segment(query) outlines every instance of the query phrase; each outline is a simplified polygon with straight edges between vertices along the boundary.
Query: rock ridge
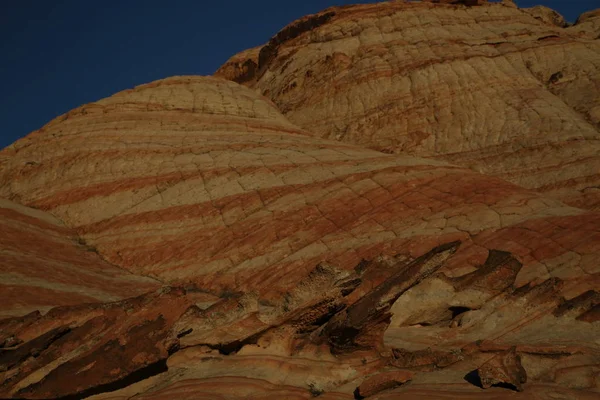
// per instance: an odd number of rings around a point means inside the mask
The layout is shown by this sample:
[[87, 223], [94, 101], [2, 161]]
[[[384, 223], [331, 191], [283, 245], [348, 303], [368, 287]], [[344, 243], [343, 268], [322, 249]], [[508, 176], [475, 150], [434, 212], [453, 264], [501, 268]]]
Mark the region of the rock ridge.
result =
[[[446, 1], [442, 2], [394, 2], [332, 8], [292, 23], [263, 47], [237, 54], [215, 77], [179, 76], [152, 82], [75, 109], [0, 151], [0, 290], [9, 299], [0, 306], [0, 398], [55, 399], [312, 399], [468, 398], [473, 399], [596, 399], [600, 390], [600, 340], [600, 215], [595, 209], [597, 70], [594, 12], [568, 28], [547, 8], [519, 9], [511, 2]], [[409, 133], [409, 142], [385, 142], [399, 132]]]
[[[559, 14], [543, 6], [521, 9], [510, 3], [467, 2], [472, 6], [450, 2], [395, 2], [335, 7], [310, 17], [314, 20], [328, 16], [327, 21], [279, 45], [276, 56], [269, 57], [270, 62], [254, 69], [247, 68], [268, 46], [235, 55], [214, 74], [243, 83], [270, 98], [293, 123], [323, 137], [366, 146], [380, 151], [438, 158], [484, 173], [498, 176], [522, 186], [546, 193], [577, 207], [598, 209], [598, 138], [600, 126], [600, 96], [598, 86], [600, 59], [596, 10], [582, 15], [574, 26], [568, 26]], [[303, 19], [286, 26], [282, 32], [294, 31]]]

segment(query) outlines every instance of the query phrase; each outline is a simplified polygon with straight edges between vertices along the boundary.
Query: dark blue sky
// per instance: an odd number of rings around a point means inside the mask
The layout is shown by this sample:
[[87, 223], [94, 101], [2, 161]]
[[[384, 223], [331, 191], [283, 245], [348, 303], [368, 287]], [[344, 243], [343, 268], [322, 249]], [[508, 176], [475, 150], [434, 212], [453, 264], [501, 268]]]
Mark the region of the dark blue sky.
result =
[[[118, 91], [167, 76], [188, 74], [211, 75], [221, 64], [238, 51], [265, 43], [274, 34], [294, 19], [336, 5], [376, 1], [310, 0], [287, 1], [277, 0], [238, 0], [218, 1], [196, 0], [115, 0], [93, 1], [69, 0], [0, 0], [0, 74], [4, 79], [0, 93], [0, 149], [39, 127], [53, 118], [78, 106], [110, 95]], [[597, 0], [521, 0], [517, 3], [522, 7], [543, 4], [560, 11], [569, 21], [574, 21], [580, 13], [600, 6]]]

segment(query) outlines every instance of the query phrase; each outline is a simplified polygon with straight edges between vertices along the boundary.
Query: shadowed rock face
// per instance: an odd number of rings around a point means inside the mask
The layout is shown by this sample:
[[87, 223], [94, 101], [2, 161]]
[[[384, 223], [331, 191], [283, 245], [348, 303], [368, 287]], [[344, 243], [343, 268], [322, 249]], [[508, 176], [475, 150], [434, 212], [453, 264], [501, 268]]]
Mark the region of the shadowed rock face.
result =
[[521, 363], [521, 358], [516, 352], [516, 348], [513, 347], [511, 350], [503, 354], [496, 355], [484, 364], [477, 370], [477, 374], [481, 382], [482, 387], [487, 389], [493, 386], [497, 386], [509, 388], [519, 391], [523, 391], [523, 385], [527, 380], [526, 372]]
[[[260, 50], [261, 54], [268, 49], [270, 54], [251, 75], [243, 65], [256, 61], [256, 51], [245, 52], [233, 57], [215, 74], [248, 85], [271, 99], [292, 122], [320, 136], [389, 152], [438, 158], [544, 192], [578, 207], [598, 210], [600, 198], [599, 156], [600, 98], [599, 86], [600, 50], [597, 11], [584, 14], [574, 26], [568, 27], [559, 14], [545, 7], [519, 9], [510, 2], [501, 3], [440, 1], [394, 2], [334, 8], [292, 23]], [[308, 20], [324, 21], [306, 33], [299, 29]], [[277, 40], [278, 36], [290, 31], [302, 32], [285, 41]]]
[[[173, 77], [131, 89], [72, 111], [0, 152], [0, 230], [0, 256], [2, 290], [16, 282], [24, 290], [0, 306], [1, 315], [13, 317], [0, 320], [0, 398], [63, 399], [231, 399], [248, 398], [325, 399], [384, 398], [563, 399], [598, 398], [599, 385], [600, 215], [506, 181], [438, 160], [391, 154], [321, 137], [290, 122], [270, 100], [236, 82], [210, 77]], [[317, 17], [307, 17], [272, 39], [267, 50], [252, 49], [223, 69], [230, 79], [258, 85], [274, 73], [273, 67], [290, 47], [335, 25], [354, 15], [358, 26], [370, 27], [372, 18], [384, 18], [391, 9], [442, 17], [450, 12], [475, 16], [481, 20], [514, 5], [410, 3], [393, 3], [332, 9]], [[373, 136], [372, 127], [364, 126], [364, 134]]]

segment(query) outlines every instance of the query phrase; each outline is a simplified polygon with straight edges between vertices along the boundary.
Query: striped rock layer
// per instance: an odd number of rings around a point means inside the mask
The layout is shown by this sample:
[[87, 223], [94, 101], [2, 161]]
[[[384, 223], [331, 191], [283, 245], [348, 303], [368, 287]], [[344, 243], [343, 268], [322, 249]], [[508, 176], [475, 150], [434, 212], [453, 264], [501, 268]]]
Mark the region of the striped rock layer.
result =
[[[296, 399], [411, 398], [596, 398], [599, 391], [600, 344], [597, 333], [600, 322], [600, 215], [494, 177], [439, 160], [379, 152], [352, 144], [323, 138], [290, 122], [270, 100], [239, 84], [214, 77], [174, 77], [141, 86], [71, 111], [0, 152], [0, 195], [16, 209], [62, 226], [81, 255], [163, 283], [120, 297], [62, 303], [43, 314], [33, 313], [0, 320], [0, 397], [41, 399], [284, 398]], [[98, 271], [91, 265], [71, 258], [82, 277]], [[45, 254], [30, 242], [13, 252]], [[22, 268], [21, 272], [35, 277], [36, 268]]]
[[[55, 294], [41, 308], [58, 305], [45, 314], [36, 313], [0, 320], [0, 397], [29, 398], [244, 398], [309, 398], [317, 395], [333, 399], [386, 396], [513, 397], [512, 389], [523, 390], [523, 396], [578, 398], [597, 395], [599, 356], [600, 216], [502, 180], [436, 160], [384, 153], [312, 135], [289, 122], [268, 99], [237, 83], [212, 77], [175, 77], [141, 86], [71, 111], [0, 152], [0, 196], [22, 205], [6, 202], [8, 226], [38, 233], [41, 241], [21, 240], [16, 233], [3, 242], [3, 251], [24, 258], [33, 254], [42, 259], [18, 272], [31, 280], [29, 284], [78, 293], [61, 302], [65, 293]], [[118, 267], [163, 283], [162, 289], [137, 283], [110, 270]], [[67, 241], [72, 253], [52, 243]], [[43, 273], [69, 268], [74, 274]], [[4, 313], [17, 314], [9, 302]], [[135, 296], [123, 300], [123, 289]]]
[[[594, 247], [579, 250], [581, 237], [570, 239], [560, 247], [538, 252], [536, 240], [552, 241], [536, 231], [537, 227], [558, 225], [557, 230], [573, 229], [594, 220], [595, 216], [501, 180], [438, 161], [386, 154], [338, 142], [317, 138], [293, 126], [265, 99], [238, 84], [213, 78], [180, 77], [155, 82], [76, 109], [4, 150], [0, 195], [51, 213], [75, 230], [109, 262], [137, 274], [149, 276], [169, 284], [193, 284], [212, 292], [260, 290], [276, 285], [284, 293], [321, 261], [350, 270], [363, 259], [371, 259], [381, 254], [419, 256], [438, 244], [459, 239], [474, 246], [464, 246], [449, 273], [464, 273], [485, 260], [490, 244], [523, 257], [527, 264], [520, 283], [525, 284], [542, 273], [544, 277], [555, 276], [567, 251], [575, 253], [583, 271], [595, 273]], [[525, 236], [516, 243], [506, 237]], [[574, 227], [561, 227], [562, 218]]]
[[265, 45], [236, 55], [218, 70], [216, 75], [242, 83], [269, 97], [293, 123], [322, 137], [365, 146], [383, 151], [441, 159], [545, 193], [578, 207], [597, 210], [600, 205], [600, 51], [598, 10], [582, 15], [574, 26], [568, 27], [561, 15], [545, 7], [519, 9], [510, 1], [495, 3], [484, 1], [392, 1], [383, 3], [332, 8], [296, 21], [284, 28]]
[[158, 282], [145, 277], [133, 275], [123, 269], [105, 262], [93, 247], [88, 245], [71, 229], [67, 227], [55, 217], [42, 211], [29, 208], [0, 198], [0, 296], [2, 303], [0, 310], [0, 317], [26, 314], [32, 312], [45, 312], [51, 308], [59, 306], [120, 300], [138, 294], [144, 293], [160, 286]]

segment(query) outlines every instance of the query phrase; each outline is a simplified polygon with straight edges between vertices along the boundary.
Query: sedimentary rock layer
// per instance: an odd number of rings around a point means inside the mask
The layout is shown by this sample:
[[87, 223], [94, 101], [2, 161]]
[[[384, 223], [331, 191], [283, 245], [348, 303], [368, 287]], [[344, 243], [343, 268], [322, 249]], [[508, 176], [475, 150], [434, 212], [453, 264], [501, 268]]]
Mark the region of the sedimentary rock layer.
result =
[[[286, 398], [308, 398], [318, 396], [332, 399], [371, 398], [392, 398], [396, 396], [463, 396], [467, 398], [512, 398], [511, 390], [519, 389], [532, 398], [594, 398], [597, 394], [598, 344], [594, 342], [598, 319], [580, 319], [598, 305], [598, 292], [588, 292], [567, 301], [559, 293], [576, 280], [551, 279], [539, 285], [515, 288], [515, 280], [523, 265], [509, 253], [494, 251], [475, 272], [452, 279], [440, 273], [461, 245], [455, 241], [436, 247], [417, 259], [389, 258], [362, 262], [351, 272], [324, 265], [317, 266], [283, 299], [249, 293], [227, 296], [202, 309], [197, 302], [208, 300], [196, 289], [166, 288], [120, 302], [54, 308], [46, 316], [34, 315], [0, 321], [0, 397], [63, 398], [127, 399], [137, 395], [143, 398], [267, 398], [274, 393]], [[400, 336], [396, 328], [388, 328], [392, 309], [417, 298], [437, 298], [418, 294], [441, 281], [456, 291], [448, 296], [453, 316], [446, 318], [433, 300], [420, 315], [425, 318], [438, 314], [439, 320], [404, 327]], [[398, 317], [410, 309], [392, 311]], [[507, 385], [481, 390], [497, 383]]]
[[36, 311], [44, 312], [53, 307], [59, 306], [92, 302], [117, 300], [144, 293], [159, 286], [159, 282], [140, 276], [132, 275], [127, 271], [104, 261], [93, 247], [88, 245], [73, 231], [52, 215], [5, 200], [0, 198], [0, 296], [2, 303], [0, 310], [0, 317], [25, 314]]
[[[438, 161], [386, 154], [316, 137], [291, 125], [266, 99], [237, 84], [214, 78], [178, 77], [152, 83], [76, 109], [3, 151], [1, 195], [58, 215], [110, 262], [138, 274], [147, 275], [171, 284], [190, 283], [214, 292], [255, 290], [275, 285], [284, 292], [322, 260], [347, 268], [380, 254], [419, 256], [433, 245], [452, 240], [487, 242], [531, 220], [534, 231], [538, 225], [552, 223], [554, 217], [573, 216], [566, 221], [591, 220], [584, 212], [496, 178], [488, 177]], [[464, 245], [473, 262], [480, 262], [486, 250], [485, 244], [476, 246], [480, 253]], [[533, 256], [531, 262], [552, 264], [559, 254]], [[495, 240], [496, 248], [510, 250], [512, 242]], [[463, 270], [470, 267], [469, 262], [459, 265]], [[565, 246], [569, 251], [576, 241]]]
[[600, 47], [597, 11], [584, 14], [574, 26], [566, 28], [562, 17], [548, 8], [538, 7], [520, 10], [510, 3], [462, 2], [393, 2], [332, 8], [292, 23], [271, 39], [264, 47], [236, 55], [215, 74], [243, 83], [270, 98], [293, 123], [323, 137], [366, 146], [383, 151], [439, 158], [543, 192], [579, 207], [598, 209], [600, 202], [600, 132]]
[[590, 39], [596, 39], [596, 40], [600, 38], [600, 9], [596, 9], [582, 14], [577, 20], [575, 25], [569, 28], [570, 31], [582, 37]]
[[[77, 299], [77, 303], [0, 321], [0, 397], [41, 399], [93, 397], [97, 399], [164, 398], [319, 398], [330, 399], [417, 397], [508, 398], [516, 388], [522, 398], [591, 398], [599, 393], [598, 366], [600, 215], [502, 180], [437, 160], [381, 152], [316, 136], [290, 123], [268, 99], [236, 83], [218, 78], [175, 77], [140, 86], [76, 109], [0, 152], [0, 195], [22, 204], [19, 212], [58, 224], [104, 259], [135, 274], [153, 277], [169, 285], [120, 301]], [[304, 28], [327, 23], [332, 17], [303, 21]], [[72, 261], [83, 272], [92, 267], [80, 260]], [[290, 29], [275, 44], [297, 34]]]

